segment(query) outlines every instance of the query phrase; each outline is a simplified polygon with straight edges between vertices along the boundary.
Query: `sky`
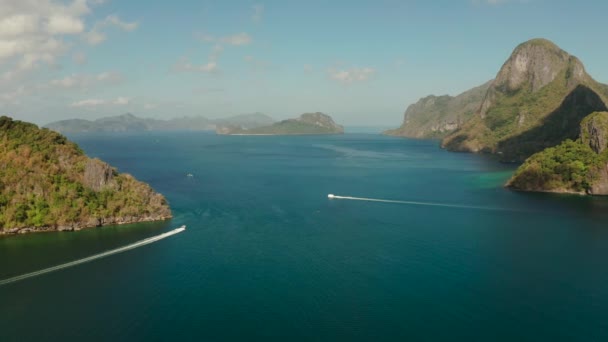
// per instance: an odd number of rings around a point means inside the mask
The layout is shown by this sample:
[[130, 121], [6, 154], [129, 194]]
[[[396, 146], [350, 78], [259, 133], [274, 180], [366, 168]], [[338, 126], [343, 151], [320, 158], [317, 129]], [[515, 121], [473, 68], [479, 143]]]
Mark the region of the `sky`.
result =
[[58, 120], [72, 118], [89, 119], [131, 113], [141, 117], [168, 118], [199, 115], [211, 118], [258, 112], [280, 119], [295, 117], [304, 112], [325, 112], [339, 123], [351, 126], [398, 126], [408, 105], [427, 95], [457, 94], [492, 79], [517, 45], [532, 38], [548, 38], [583, 61], [588, 72], [598, 81], [608, 84], [608, 47], [604, 23], [608, 5], [606, 0], [421, 0], [251, 1], [45, 0], [0, 0], [0, 114], [42, 125]]

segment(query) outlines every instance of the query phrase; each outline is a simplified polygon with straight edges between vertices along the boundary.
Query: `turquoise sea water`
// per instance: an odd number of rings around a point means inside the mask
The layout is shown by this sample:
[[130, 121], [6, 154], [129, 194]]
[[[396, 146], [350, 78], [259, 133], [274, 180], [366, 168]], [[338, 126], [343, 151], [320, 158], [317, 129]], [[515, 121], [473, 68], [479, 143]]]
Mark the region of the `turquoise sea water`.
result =
[[[0, 238], [0, 279], [38, 270], [131, 243], [187, 224], [187, 231], [147, 246], [85, 264], [0, 287], [0, 341], [131, 341], [318, 340], [379, 341], [383, 340], [554, 341], [604, 341], [608, 339], [608, 199], [519, 193], [501, 187], [514, 168], [481, 156], [445, 152], [433, 141], [420, 141], [362, 134], [322, 137], [220, 136], [196, 133], [153, 133], [129, 135], [72, 136], [90, 156], [97, 156], [151, 184], [169, 199], [176, 217], [170, 222]], [[329, 193], [347, 196], [499, 208], [487, 210], [327, 199]]]

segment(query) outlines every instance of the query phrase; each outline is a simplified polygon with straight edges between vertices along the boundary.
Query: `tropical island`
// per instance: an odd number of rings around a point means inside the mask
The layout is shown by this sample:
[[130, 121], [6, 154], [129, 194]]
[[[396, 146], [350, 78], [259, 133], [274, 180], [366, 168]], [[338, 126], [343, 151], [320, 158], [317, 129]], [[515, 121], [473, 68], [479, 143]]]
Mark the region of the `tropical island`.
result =
[[137, 180], [130, 175], [118, 173], [116, 169], [98, 159], [89, 159], [78, 146], [62, 135], [48, 129], [41, 129], [33, 124], [14, 120], [3, 115], [0, 119], [0, 218], [0, 234], [12, 234], [45, 231], [68, 231], [99, 226], [163, 220], [171, 218], [171, 211], [165, 198], [156, 192], [148, 185]]
[[528, 191], [572, 193], [596, 195], [608, 195], [608, 112], [596, 112], [586, 117], [582, 122], [580, 128], [580, 137], [574, 141], [569, 139], [554, 147], [548, 148], [528, 158], [509, 181], [506, 186], [514, 189]]
[[402, 126], [384, 134], [418, 138], [441, 138], [441, 146], [450, 151], [494, 154], [503, 162], [524, 163], [507, 185], [513, 189], [529, 191], [571, 192], [597, 195], [608, 194], [605, 174], [606, 162], [600, 142], [590, 143], [604, 136], [604, 112], [608, 111], [608, 86], [594, 80], [586, 71], [581, 61], [546, 39], [534, 39], [519, 45], [503, 65], [495, 79], [457, 96], [427, 97], [406, 109]]
[[216, 133], [222, 135], [313, 135], [340, 134], [344, 134], [344, 128], [340, 125], [336, 124], [330, 116], [319, 112], [314, 113], [305, 113], [294, 119], [289, 119], [278, 122], [271, 125], [253, 128], [246, 128], [241, 126], [231, 125], [216, 128]]
[[201, 116], [187, 116], [164, 120], [148, 118], [142, 118], [129, 113], [116, 116], [103, 117], [96, 120], [72, 119], [58, 121], [47, 124], [45, 127], [57, 132], [65, 134], [73, 133], [104, 132], [131, 132], [154, 131], [214, 131], [218, 126], [235, 125], [246, 128], [246, 129], [270, 125], [276, 121], [272, 118], [262, 113], [243, 114], [219, 119], [211, 119]]

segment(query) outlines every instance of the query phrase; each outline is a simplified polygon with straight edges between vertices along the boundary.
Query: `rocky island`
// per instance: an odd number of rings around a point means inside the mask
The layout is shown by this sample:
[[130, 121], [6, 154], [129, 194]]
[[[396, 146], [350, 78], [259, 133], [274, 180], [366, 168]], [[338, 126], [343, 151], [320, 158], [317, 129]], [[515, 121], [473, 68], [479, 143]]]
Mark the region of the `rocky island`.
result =
[[344, 130], [342, 126], [336, 124], [330, 116], [319, 112], [314, 113], [306, 113], [297, 118], [280, 121], [271, 125], [248, 129], [241, 126], [223, 126], [216, 129], [216, 134], [227, 135], [308, 135], [331, 134], [343, 134]]
[[506, 186], [517, 190], [530, 191], [571, 193], [595, 195], [608, 195], [608, 112], [596, 112], [586, 117], [582, 122], [580, 128], [580, 137], [576, 140], [567, 140], [555, 147], [546, 149], [528, 158], [509, 181]]
[[166, 200], [163, 196], [157, 193], [148, 185], [127, 174], [121, 174], [115, 169], [100, 160], [88, 158], [78, 146], [60, 134], [47, 129], [40, 129], [36, 125], [14, 120], [3, 115], [0, 119], [0, 198], [0, 234], [11, 234], [44, 231], [78, 230], [83, 228], [107, 225], [163, 220], [171, 218], [171, 212]]
[[608, 156], [606, 151], [606, 138], [608, 134], [608, 86], [594, 80], [586, 71], [581, 61], [546, 39], [533, 39], [519, 45], [503, 65], [494, 80], [456, 96], [426, 97], [407, 108], [402, 126], [384, 134], [418, 138], [443, 138], [441, 146], [451, 151], [495, 154], [504, 162], [524, 162], [507, 184], [510, 188], [528, 191], [561, 192], [597, 195], [608, 195]]
[[497, 154], [506, 162], [521, 162], [533, 154], [546, 148], [555, 146], [567, 139], [577, 139], [580, 123], [586, 116], [594, 112], [607, 110], [608, 96], [608, 86], [597, 82], [587, 74], [581, 61], [563, 50], [553, 43], [544, 39], [534, 39], [518, 46], [502, 67], [487, 91], [481, 104], [476, 113], [463, 126], [446, 137], [441, 145], [451, 151], [477, 152]]

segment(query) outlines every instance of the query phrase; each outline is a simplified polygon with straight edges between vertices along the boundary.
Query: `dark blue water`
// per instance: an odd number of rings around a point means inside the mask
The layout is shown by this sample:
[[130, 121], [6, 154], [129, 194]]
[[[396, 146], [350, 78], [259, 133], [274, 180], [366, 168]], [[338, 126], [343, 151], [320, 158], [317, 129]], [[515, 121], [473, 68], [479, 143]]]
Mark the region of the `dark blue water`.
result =
[[[480, 156], [449, 153], [439, 149], [436, 142], [408, 140], [365, 134], [319, 137], [270, 137], [222, 136], [194, 133], [153, 133], [135, 135], [73, 136], [84, 150], [149, 183], [169, 199], [175, 216], [171, 222], [91, 229], [75, 233], [52, 233], [0, 238], [0, 279], [30, 272], [118, 247], [187, 224], [187, 231], [156, 243], [97, 261], [0, 287], [0, 341], [71, 340], [75, 341], [270, 340], [352, 340], [597, 341], [608, 340], [608, 203], [607, 199], [515, 193], [501, 187], [514, 168]], [[488, 210], [334, 200], [328, 200], [327, 194], [501, 208]]]

